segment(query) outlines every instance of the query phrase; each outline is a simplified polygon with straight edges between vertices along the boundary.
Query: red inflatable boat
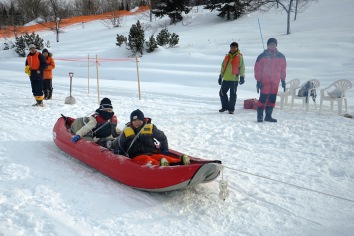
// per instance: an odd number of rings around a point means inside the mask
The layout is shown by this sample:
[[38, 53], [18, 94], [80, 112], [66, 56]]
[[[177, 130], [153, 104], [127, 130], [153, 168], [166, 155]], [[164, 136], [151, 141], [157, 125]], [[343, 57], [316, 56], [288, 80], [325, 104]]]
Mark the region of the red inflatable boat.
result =
[[[191, 165], [169, 166], [163, 166], [141, 165], [134, 162], [130, 159], [124, 156], [115, 154], [109, 150], [92, 142], [81, 139], [75, 143], [70, 142], [73, 135], [70, 130], [65, 118], [61, 117], [55, 124], [53, 130], [53, 138], [55, 143], [61, 150], [117, 181], [128, 186], [138, 189], [153, 192], [161, 192], [189, 188], [197, 185], [201, 183], [206, 183], [212, 181], [218, 177], [222, 168], [221, 161], [217, 160], [207, 160], [191, 157]], [[170, 156], [180, 156], [182, 153], [170, 149]]]

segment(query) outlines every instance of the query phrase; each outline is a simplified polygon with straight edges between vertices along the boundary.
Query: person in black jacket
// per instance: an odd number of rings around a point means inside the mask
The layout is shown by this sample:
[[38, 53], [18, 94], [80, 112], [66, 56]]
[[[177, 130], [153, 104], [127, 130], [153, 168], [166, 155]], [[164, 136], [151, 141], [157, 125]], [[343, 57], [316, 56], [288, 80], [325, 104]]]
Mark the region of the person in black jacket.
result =
[[37, 51], [36, 47], [34, 44], [30, 44], [29, 47], [30, 52], [27, 56], [25, 64], [25, 71], [29, 76], [31, 84], [32, 90], [33, 95], [36, 101], [36, 103], [32, 105], [35, 106], [43, 107], [43, 93], [42, 89], [43, 85], [43, 71], [47, 68], [47, 64], [45, 59], [41, 53]]
[[154, 124], [148, 123], [144, 116], [143, 112], [138, 109], [131, 113], [130, 118], [130, 123], [128, 123], [119, 137], [113, 141], [112, 146], [115, 152], [126, 156], [141, 164], [146, 164], [150, 163], [154, 165], [159, 165], [166, 166], [170, 164], [189, 164], [190, 161], [188, 155], [183, 155], [181, 159], [168, 156], [169, 153], [168, 148], [168, 141], [166, 136], [163, 131], [159, 130]]

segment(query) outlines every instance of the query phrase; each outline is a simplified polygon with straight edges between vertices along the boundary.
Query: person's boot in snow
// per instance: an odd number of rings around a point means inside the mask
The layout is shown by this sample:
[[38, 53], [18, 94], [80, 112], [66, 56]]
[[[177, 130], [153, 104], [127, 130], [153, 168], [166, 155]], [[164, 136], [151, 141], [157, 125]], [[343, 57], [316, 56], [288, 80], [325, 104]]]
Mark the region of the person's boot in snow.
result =
[[42, 100], [36, 100], [36, 103], [31, 106], [34, 106], [39, 107], [43, 107], [44, 105]]
[[48, 90], [43, 90], [44, 99], [47, 100], [48, 94]]
[[277, 122], [277, 120], [273, 118], [272, 117], [273, 108], [275, 107], [270, 106], [267, 106], [266, 109], [265, 114], [266, 112], [266, 115], [264, 121], [273, 122]]
[[47, 99], [48, 100], [52, 99], [52, 94], [53, 90], [49, 90], [48, 94]]
[[257, 122], [263, 122], [263, 118], [264, 108], [262, 107], [258, 107], [257, 110]]

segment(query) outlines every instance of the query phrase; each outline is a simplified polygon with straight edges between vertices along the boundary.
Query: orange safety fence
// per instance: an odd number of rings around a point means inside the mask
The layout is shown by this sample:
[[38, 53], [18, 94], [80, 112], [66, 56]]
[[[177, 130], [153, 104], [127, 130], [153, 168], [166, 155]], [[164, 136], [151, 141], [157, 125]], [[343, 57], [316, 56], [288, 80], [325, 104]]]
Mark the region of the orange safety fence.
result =
[[[120, 16], [118, 17], [133, 15], [149, 10], [149, 7], [143, 6], [144, 7], [139, 7], [139, 9], [133, 12], [123, 10], [110, 12], [105, 13], [97, 15], [79, 16], [65, 19], [61, 19], [59, 27], [61, 28], [75, 24], [80, 23], [84, 23], [97, 20], [103, 20], [110, 19]], [[17, 27], [16, 29], [12, 26], [7, 27], [0, 30], [0, 38], [11, 37], [15, 35], [13, 31], [16, 31], [18, 36], [23, 34], [47, 30], [54, 30], [56, 27], [56, 22], [46, 22], [46, 23], [27, 26]]]

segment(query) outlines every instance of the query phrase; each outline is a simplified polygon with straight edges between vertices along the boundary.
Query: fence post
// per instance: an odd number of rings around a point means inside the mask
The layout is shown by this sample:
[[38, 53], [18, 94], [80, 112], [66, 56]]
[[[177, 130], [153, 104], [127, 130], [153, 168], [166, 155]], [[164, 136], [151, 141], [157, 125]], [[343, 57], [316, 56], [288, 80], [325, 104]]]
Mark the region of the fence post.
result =
[[90, 76], [90, 63], [89, 52], [88, 54], [88, 94], [90, 94], [90, 84], [89, 80]]
[[100, 92], [99, 83], [98, 68], [99, 64], [98, 61], [98, 57], [96, 53], [96, 71], [97, 85], [98, 102], [99, 105], [100, 103]]
[[137, 72], [138, 84], [138, 88], [139, 100], [141, 100], [140, 87], [140, 79], [138, 65], [138, 57], [136, 54], [136, 66]]

